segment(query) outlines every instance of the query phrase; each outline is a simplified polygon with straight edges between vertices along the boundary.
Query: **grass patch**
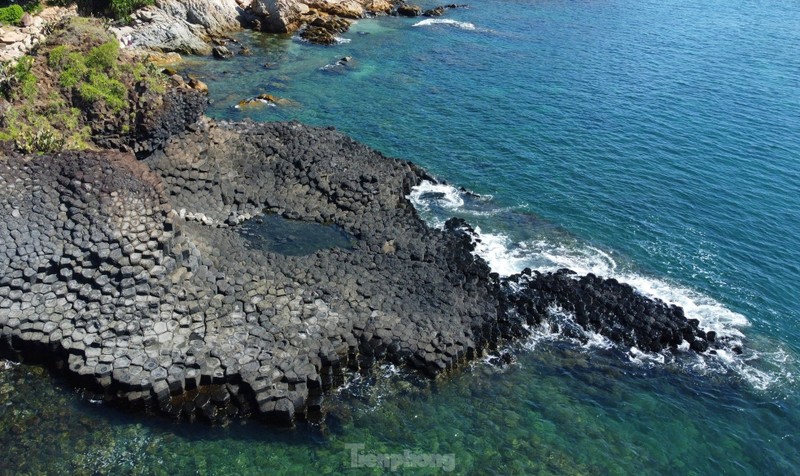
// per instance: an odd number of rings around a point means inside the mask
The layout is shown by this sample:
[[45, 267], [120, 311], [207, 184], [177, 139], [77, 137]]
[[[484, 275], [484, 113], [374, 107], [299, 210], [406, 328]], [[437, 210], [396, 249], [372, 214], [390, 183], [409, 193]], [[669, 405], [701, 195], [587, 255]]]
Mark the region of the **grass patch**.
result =
[[92, 103], [102, 101], [110, 107], [116, 112], [120, 112], [126, 107], [126, 103], [128, 92], [126, 86], [121, 82], [108, 76], [104, 73], [100, 72], [89, 72], [88, 81], [81, 83], [78, 88], [79, 93], [84, 100]]
[[85, 56], [79, 52], [70, 52], [66, 46], [61, 45], [53, 49], [48, 56], [48, 65], [55, 70], [60, 71], [58, 83], [65, 88], [76, 88], [79, 95], [83, 100], [89, 103], [103, 102], [118, 113], [127, 106], [128, 89], [116, 75], [116, 67], [119, 56], [119, 43], [115, 40], [111, 40], [91, 49]]

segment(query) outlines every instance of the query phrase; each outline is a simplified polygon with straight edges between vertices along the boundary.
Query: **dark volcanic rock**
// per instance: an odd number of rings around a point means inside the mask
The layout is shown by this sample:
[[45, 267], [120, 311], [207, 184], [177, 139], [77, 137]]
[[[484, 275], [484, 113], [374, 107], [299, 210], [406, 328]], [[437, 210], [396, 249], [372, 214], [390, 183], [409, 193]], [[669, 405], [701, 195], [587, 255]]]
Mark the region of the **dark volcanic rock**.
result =
[[[306, 402], [338, 381], [345, 366], [370, 365], [377, 357], [411, 365], [433, 375], [457, 365], [494, 340], [497, 304], [486, 264], [470, 255], [468, 239], [426, 227], [404, 195], [426, 175], [411, 163], [389, 159], [333, 131], [292, 124], [206, 124], [187, 136], [171, 140], [145, 164], [124, 155], [78, 153], [5, 160], [0, 165], [0, 323], [3, 350], [24, 356], [41, 355], [61, 356], [76, 382], [135, 408], [149, 408], [185, 418], [218, 421], [227, 411], [216, 400], [203, 397], [211, 386], [233, 385], [237, 414], [257, 413], [276, 423], [288, 423], [306, 411]], [[265, 210], [297, 219], [337, 224], [359, 239], [354, 250], [329, 249], [306, 256], [285, 256], [251, 250], [226, 220], [258, 214]]]
[[605, 279], [591, 274], [578, 278], [571, 270], [563, 269], [553, 273], [526, 272], [507, 278], [506, 285], [513, 283], [514, 287], [508, 294], [510, 310], [529, 325], [538, 325], [548, 317], [548, 309], [557, 307], [574, 317], [574, 321], [565, 321], [566, 327], [558, 330], [572, 337], [581, 338], [581, 335], [573, 335], [569, 327], [577, 323], [582, 329], [600, 333], [615, 342], [628, 347], [635, 346], [643, 351], [656, 352], [666, 348], [674, 349], [685, 340], [693, 350], [700, 352], [708, 349], [705, 332], [698, 330], [698, 321], [686, 320], [682, 309], [646, 297], [638, 293], [629, 285], [613, 279]]
[[[525, 324], [540, 323], [548, 306], [556, 304], [574, 313], [581, 326], [650, 351], [675, 346], [683, 337], [698, 351], [706, 342], [680, 310], [643, 298], [626, 285], [590, 276], [577, 279], [565, 272], [545, 275], [526, 273], [502, 281], [475, 255], [471, 230], [463, 220], [450, 220], [442, 231], [427, 228], [406, 197], [414, 186], [430, 176], [410, 162], [389, 159], [333, 130], [306, 127], [297, 123], [215, 123], [204, 119], [184, 135], [170, 138], [142, 163], [127, 154], [73, 153], [48, 156], [10, 157], [0, 162], [0, 350], [18, 357], [56, 359], [77, 383], [131, 408], [156, 410], [176, 418], [220, 423], [231, 417], [256, 414], [275, 424], [291, 424], [296, 418], [319, 417], [323, 392], [340, 383], [344, 369], [371, 365], [382, 358], [437, 376], [507, 339], [526, 335]], [[357, 239], [352, 249], [329, 248], [301, 256], [288, 256], [251, 248], [234, 225], [267, 211], [292, 219], [336, 225]]]
[[132, 148], [133, 152], [140, 156], [151, 152], [157, 148], [161, 147], [168, 138], [184, 132], [186, 128], [198, 121], [207, 108], [208, 102], [208, 87], [200, 81], [191, 79], [187, 88], [171, 88], [164, 95], [146, 97], [148, 102], [136, 114], [136, 126]]

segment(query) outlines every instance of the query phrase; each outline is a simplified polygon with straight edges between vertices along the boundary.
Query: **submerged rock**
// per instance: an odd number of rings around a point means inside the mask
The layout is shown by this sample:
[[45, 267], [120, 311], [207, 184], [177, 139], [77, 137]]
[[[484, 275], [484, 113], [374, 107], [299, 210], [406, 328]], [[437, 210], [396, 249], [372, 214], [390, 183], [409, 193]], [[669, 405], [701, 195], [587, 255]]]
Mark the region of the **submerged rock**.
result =
[[218, 45], [213, 48], [212, 52], [215, 58], [220, 59], [228, 59], [233, 57], [234, 55], [226, 46], [222, 45]]
[[333, 32], [325, 28], [317, 26], [312, 26], [307, 28], [300, 33], [300, 37], [312, 43], [326, 45], [331, 45], [336, 43], [336, 38]]

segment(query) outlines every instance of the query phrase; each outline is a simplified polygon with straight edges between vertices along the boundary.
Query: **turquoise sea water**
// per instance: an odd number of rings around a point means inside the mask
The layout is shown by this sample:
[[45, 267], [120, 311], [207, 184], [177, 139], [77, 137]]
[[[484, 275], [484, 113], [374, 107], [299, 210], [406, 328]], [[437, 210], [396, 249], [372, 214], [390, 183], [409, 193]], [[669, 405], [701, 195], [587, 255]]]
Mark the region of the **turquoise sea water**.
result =
[[[429, 455], [424, 468], [399, 466], [398, 473], [436, 473], [443, 469], [479, 474], [800, 474], [800, 363], [800, 53], [800, 4], [793, 2], [651, 0], [577, 1], [478, 0], [433, 22], [424, 19], [382, 18], [359, 21], [335, 47], [313, 46], [298, 40], [245, 33], [240, 38], [255, 54], [225, 62], [192, 61], [184, 67], [208, 83], [214, 103], [208, 114], [223, 119], [298, 120], [317, 125], [332, 125], [388, 155], [413, 160], [447, 182], [481, 194], [476, 198], [442, 186], [424, 186], [411, 197], [432, 226], [455, 214], [480, 227], [483, 254], [498, 272], [511, 273], [529, 265], [543, 270], [565, 266], [627, 281], [644, 293], [682, 305], [689, 316], [742, 342], [743, 355], [646, 355], [612, 346], [598, 338], [583, 347], [540, 330], [532, 340], [509, 347], [517, 362], [504, 370], [481, 361], [443, 380], [405, 382], [392, 367], [381, 368], [367, 383], [357, 378], [333, 398], [341, 402], [323, 430], [277, 431], [252, 422], [216, 429], [129, 416], [87, 401], [34, 367], [18, 366], [0, 371], [1, 470], [10, 474], [65, 471], [86, 473], [238, 474], [381, 473], [383, 469], [364, 467], [371, 455]], [[293, 101], [291, 105], [234, 108], [241, 99], [264, 92]], [[345, 55], [354, 58], [344, 67], [324, 68]]]

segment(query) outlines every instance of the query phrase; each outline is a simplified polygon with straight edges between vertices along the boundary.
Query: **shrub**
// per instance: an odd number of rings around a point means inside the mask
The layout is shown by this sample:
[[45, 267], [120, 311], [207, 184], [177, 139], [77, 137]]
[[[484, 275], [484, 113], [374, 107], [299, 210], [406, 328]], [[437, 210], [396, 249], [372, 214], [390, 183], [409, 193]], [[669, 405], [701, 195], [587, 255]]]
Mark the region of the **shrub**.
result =
[[100, 72], [90, 72], [88, 82], [81, 83], [78, 89], [79, 93], [82, 99], [89, 102], [103, 101], [115, 111], [120, 111], [126, 107], [127, 89], [124, 84], [117, 80], [110, 77], [104, 73]]
[[116, 65], [119, 53], [119, 44], [117, 40], [111, 40], [91, 50], [87, 55], [85, 63], [88, 68], [101, 71], [111, 71]]
[[20, 97], [31, 99], [34, 97], [37, 91], [37, 79], [31, 70], [34, 61], [32, 57], [26, 56], [20, 59], [15, 65], [9, 62], [3, 63], [0, 67], [0, 93], [7, 99], [11, 99]]
[[63, 62], [62, 71], [59, 77], [59, 83], [62, 87], [69, 88], [76, 86], [82, 80], [89, 70], [86, 65], [83, 55], [77, 52], [72, 52], [67, 55]]
[[78, 0], [78, 4], [79, 10], [86, 14], [102, 14], [117, 19], [123, 20], [128, 19], [131, 13], [145, 6], [151, 5], [155, 4], [155, 0]]
[[13, 3], [20, 6], [23, 10], [25, 12], [31, 13], [32, 15], [40, 12], [43, 8], [39, 0], [13, 0], [10, 2], [7, 0], [0, 0], [0, 4], [6, 4]]
[[4, 8], [0, 8], [0, 23], [7, 24], [16, 24], [20, 21], [23, 16], [25, 12], [20, 6], [15, 4]]
[[64, 61], [69, 51], [65, 45], [59, 45], [51, 50], [48, 55], [48, 65], [51, 69], [56, 70], [62, 70]]
[[129, 17], [131, 13], [145, 6], [152, 5], [156, 2], [153, 0], [110, 0], [110, 12], [113, 17], [119, 19], [124, 19]]
[[46, 153], [61, 151], [65, 144], [65, 139], [61, 133], [48, 124], [47, 127], [36, 128], [35, 130], [26, 130], [15, 139], [15, 145], [17, 149], [25, 153], [40, 152]]

